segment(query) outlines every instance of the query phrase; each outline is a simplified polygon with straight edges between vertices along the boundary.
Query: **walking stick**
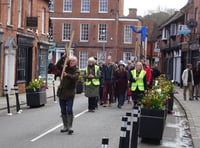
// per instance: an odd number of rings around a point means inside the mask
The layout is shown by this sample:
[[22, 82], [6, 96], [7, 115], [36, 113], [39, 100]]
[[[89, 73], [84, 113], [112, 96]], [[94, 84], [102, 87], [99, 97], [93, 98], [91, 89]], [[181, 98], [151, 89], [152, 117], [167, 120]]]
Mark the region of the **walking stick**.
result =
[[61, 75], [61, 81], [63, 79], [63, 75], [65, 71], [67, 62], [69, 58], [69, 53], [73, 39], [75, 31], [73, 29], [71, 36], [69, 44], [66, 43], [65, 49], [65, 53], [66, 57], [64, 63]]

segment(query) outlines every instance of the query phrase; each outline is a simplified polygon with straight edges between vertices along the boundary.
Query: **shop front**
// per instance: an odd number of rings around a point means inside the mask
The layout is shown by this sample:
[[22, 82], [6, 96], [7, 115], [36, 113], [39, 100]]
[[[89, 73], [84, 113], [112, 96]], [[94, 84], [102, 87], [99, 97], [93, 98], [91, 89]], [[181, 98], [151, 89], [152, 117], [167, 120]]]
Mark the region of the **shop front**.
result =
[[18, 33], [17, 36], [17, 43], [18, 49], [17, 47], [16, 62], [16, 83], [18, 84], [20, 93], [25, 91], [25, 88], [32, 79], [32, 75], [33, 73], [32, 68], [33, 70], [32, 65], [34, 65], [33, 54], [33, 50], [34, 44], [33, 44], [35, 37], [30, 35]]

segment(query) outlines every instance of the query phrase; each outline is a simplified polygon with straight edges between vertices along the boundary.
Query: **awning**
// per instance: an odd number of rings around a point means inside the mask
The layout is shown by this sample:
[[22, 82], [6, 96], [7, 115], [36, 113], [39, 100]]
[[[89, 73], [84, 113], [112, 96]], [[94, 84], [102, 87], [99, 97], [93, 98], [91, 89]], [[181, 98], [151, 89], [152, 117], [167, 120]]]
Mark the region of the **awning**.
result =
[[49, 51], [50, 52], [55, 52], [56, 48], [56, 43], [54, 42], [50, 42]]

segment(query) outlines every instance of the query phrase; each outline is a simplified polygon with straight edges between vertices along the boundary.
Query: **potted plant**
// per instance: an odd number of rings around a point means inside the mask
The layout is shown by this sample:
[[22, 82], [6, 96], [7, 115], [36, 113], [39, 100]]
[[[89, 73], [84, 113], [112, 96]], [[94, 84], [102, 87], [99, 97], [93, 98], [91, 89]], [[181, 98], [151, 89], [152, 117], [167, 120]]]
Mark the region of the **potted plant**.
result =
[[47, 89], [45, 81], [43, 81], [43, 80], [39, 78], [39, 79], [32, 80], [29, 84], [26, 89], [26, 97], [27, 105], [31, 107], [33, 107], [44, 106], [46, 103], [46, 87]]
[[153, 86], [153, 89], [160, 88], [163, 94], [168, 94], [168, 96], [166, 104], [166, 108], [169, 114], [170, 113], [171, 113], [173, 109], [174, 99], [174, 90], [173, 79], [172, 81], [166, 80], [166, 78], [164, 74], [162, 75], [161, 76], [157, 78], [156, 83], [157, 81], [157, 85]]
[[162, 138], [165, 124], [166, 114], [165, 106], [167, 102], [168, 94], [163, 93], [162, 94], [161, 89], [151, 89], [153, 90], [149, 90], [140, 101], [142, 106], [141, 111], [139, 122], [139, 136], [143, 139], [150, 139], [158, 141], [160, 141]]

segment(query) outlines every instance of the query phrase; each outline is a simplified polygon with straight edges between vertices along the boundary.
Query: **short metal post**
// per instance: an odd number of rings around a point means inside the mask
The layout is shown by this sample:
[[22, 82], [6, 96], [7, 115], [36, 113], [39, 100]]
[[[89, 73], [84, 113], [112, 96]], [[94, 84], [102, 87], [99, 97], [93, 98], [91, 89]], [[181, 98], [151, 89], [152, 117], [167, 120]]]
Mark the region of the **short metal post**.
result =
[[13, 91], [14, 90], [15, 90], [16, 102], [16, 111], [17, 113], [21, 113], [23, 111], [20, 109], [19, 96], [18, 85], [16, 84], [15, 83]]
[[109, 139], [105, 137], [103, 138], [102, 139], [102, 148], [108, 148], [109, 140]]
[[131, 148], [137, 148], [138, 142], [138, 131], [139, 125], [138, 121], [139, 117], [139, 113], [140, 111], [139, 110], [139, 106], [135, 105], [133, 111], [133, 118], [132, 131], [131, 144]]
[[128, 117], [124, 116], [122, 118], [122, 122], [120, 135], [119, 148], [125, 148], [124, 145], [125, 147], [126, 133], [127, 127], [127, 123]]
[[126, 136], [125, 144], [124, 148], [129, 148], [130, 142], [130, 138], [131, 124], [131, 118], [132, 114], [129, 112], [127, 112], [126, 115], [128, 119], [127, 118], [127, 123]]
[[52, 81], [53, 85], [53, 90], [54, 102], [57, 103], [56, 99], [55, 90], [55, 85], [54, 80]]
[[4, 92], [6, 94], [6, 98], [7, 106], [8, 115], [12, 115], [12, 113], [10, 111], [10, 105], [9, 100], [8, 89], [7, 85], [5, 85]]

